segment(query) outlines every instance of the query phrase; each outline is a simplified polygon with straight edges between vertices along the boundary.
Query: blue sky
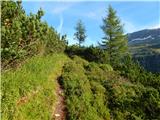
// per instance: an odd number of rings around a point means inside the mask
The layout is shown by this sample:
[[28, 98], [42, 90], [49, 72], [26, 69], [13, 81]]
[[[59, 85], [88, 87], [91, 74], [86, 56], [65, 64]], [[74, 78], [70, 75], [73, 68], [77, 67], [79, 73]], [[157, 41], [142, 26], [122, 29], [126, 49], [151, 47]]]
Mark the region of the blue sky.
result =
[[49, 25], [54, 27], [59, 33], [63, 34], [67, 34], [67, 39], [68, 37], [69, 44], [75, 44], [78, 42], [72, 38], [75, 31], [74, 28], [78, 19], [82, 20], [86, 27], [87, 32], [87, 36], [88, 36], [84, 44], [85, 45], [92, 45], [90, 44], [96, 45], [99, 40], [100, 43], [102, 37], [104, 36], [103, 31], [99, 28], [102, 24], [102, 18], [107, 15], [107, 8], [109, 4], [117, 11], [117, 16], [119, 16], [121, 20], [121, 21], [124, 25], [124, 29], [125, 33], [129, 33], [135, 31], [137, 31], [143, 29], [148, 29], [160, 27], [160, 0], [158, 1], [151, 1], [147, 0], [143, 1], [128, 1], [130, 0], [122, 1], [118, 0], [114, 1], [107, 1], [109, 2], [103, 1], [79, 1], [67, 1], [69, 0], [59, 2], [57, 1], [45, 1], [40, 0], [42, 1], [23, 1], [22, 4], [27, 14], [31, 13], [36, 13], [40, 7], [45, 11], [45, 15], [42, 18], [42, 20], [46, 21]]

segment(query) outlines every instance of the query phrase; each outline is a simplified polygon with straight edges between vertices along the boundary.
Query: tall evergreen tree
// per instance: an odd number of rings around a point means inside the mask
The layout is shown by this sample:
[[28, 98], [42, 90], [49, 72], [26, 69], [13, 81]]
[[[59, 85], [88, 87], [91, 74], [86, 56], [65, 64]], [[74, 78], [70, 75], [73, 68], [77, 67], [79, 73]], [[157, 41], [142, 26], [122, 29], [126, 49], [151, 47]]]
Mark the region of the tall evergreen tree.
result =
[[75, 34], [74, 32], [74, 36], [77, 41], [78, 39], [79, 45], [79, 46], [84, 42], [87, 36], [86, 35], [86, 30], [84, 25], [80, 19], [77, 23], [75, 28], [76, 32]]
[[120, 63], [122, 59], [128, 52], [127, 38], [124, 34], [123, 29], [123, 25], [121, 23], [120, 19], [117, 17], [116, 12], [110, 5], [108, 8], [108, 14], [107, 16], [103, 18], [103, 26], [101, 26], [102, 29], [105, 35], [103, 39], [105, 39], [102, 41], [102, 45], [106, 47], [106, 51], [108, 52], [110, 64], [114, 66], [115, 66]]

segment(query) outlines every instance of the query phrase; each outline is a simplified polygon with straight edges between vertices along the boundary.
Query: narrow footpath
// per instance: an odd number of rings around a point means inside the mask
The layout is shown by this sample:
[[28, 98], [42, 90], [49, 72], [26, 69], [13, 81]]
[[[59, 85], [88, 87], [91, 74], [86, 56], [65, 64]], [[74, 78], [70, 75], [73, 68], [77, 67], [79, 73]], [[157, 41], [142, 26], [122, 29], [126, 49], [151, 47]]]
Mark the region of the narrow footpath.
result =
[[62, 87], [59, 83], [57, 79], [57, 85], [56, 92], [57, 100], [55, 108], [55, 111], [53, 113], [53, 120], [65, 120], [66, 118], [66, 108], [65, 104], [64, 91]]

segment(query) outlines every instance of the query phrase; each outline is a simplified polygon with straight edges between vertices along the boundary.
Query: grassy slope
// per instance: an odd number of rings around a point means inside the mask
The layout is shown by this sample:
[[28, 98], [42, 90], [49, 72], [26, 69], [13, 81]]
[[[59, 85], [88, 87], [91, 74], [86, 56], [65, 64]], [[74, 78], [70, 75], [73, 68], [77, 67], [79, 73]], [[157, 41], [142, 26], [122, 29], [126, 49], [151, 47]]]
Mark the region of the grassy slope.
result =
[[2, 73], [2, 119], [5, 120], [47, 120], [51, 118], [51, 115], [53, 111], [53, 107], [56, 100], [55, 95], [56, 82], [55, 80], [61, 73], [62, 67], [65, 61], [69, 60], [68, 59], [65, 55], [61, 54], [57, 55], [56, 53], [55, 55], [43, 57], [34, 57], [26, 62], [21, 68], [14, 70], [12, 70]]
[[112, 67], [106, 64], [102, 64], [90, 63], [78, 57], [74, 57], [73, 60], [69, 60], [65, 55], [61, 54], [62, 55], [57, 55], [45, 57], [35, 57], [31, 59], [19, 69], [6, 72], [2, 74], [2, 120], [47, 120], [51, 119], [52, 112], [54, 111], [55, 97], [55, 90], [57, 82], [54, 80], [61, 74], [62, 66], [64, 65], [61, 78], [61, 82], [64, 88], [65, 95], [66, 99], [66, 104], [68, 112], [67, 117], [70, 120], [108, 120], [112, 119], [117, 120], [138, 120], [149, 119], [153, 118], [158, 119], [160, 118], [159, 114], [160, 108], [159, 99], [160, 101], [158, 90], [157, 90], [151, 86], [150, 87], [146, 87], [141, 84], [137, 83], [133, 83], [127, 79], [120, 76], [117, 72], [113, 71]]

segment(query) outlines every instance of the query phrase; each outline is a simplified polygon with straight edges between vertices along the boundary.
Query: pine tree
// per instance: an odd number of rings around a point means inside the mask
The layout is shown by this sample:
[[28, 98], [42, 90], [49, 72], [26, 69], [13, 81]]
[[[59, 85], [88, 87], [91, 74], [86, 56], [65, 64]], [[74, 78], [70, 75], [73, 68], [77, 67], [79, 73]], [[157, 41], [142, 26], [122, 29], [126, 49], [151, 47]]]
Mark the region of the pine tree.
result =
[[57, 32], [56, 30], [49, 27], [47, 23], [42, 21], [41, 19], [44, 14], [44, 13], [42, 9], [38, 10], [37, 14], [34, 14], [26, 15], [25, 10], [24, 10], [22, 5], [22, 1], [2, 1], [1, 6], [1, 14], [2, 12], [1, 19], [1, 56], [2, 68], [6, 68], [11, 66], [14, 65], [27, 57], [30, 57], [34, 55], [41, 54], [45, 54], [59, 52], [63, 52], [65, 48], [66, 44], [66, 35], [65, 37], [64, 35], [62, 40], [61, 37]]
[[123, 29], [123, 25], [121, 23], [120, 19], [117, 17], [116, 12], [110, 5], [108, 8], [108, 14], [107, 16], [103, 18], [103, 26], [101, 26], [102, 29], [105, 35], [103, 39], [105, 39], [102, 41], [102, 45], [106, 47], [106, 51], [108, 52], [110, 64], [114, 66], [115, 66], [120, 63], [121, 63], [122, 58], [128, 53], [127, 37], [124, 34]]
[[79, 44], [79, 48], [80, 46], [85, 40], [87, 36], [86, 37], [86, 32], [85, 27], [81, 20], [80, 19], [77, 23], [75, 28], [76, 32], [74, 35], [76, 40], [78, 40]]

